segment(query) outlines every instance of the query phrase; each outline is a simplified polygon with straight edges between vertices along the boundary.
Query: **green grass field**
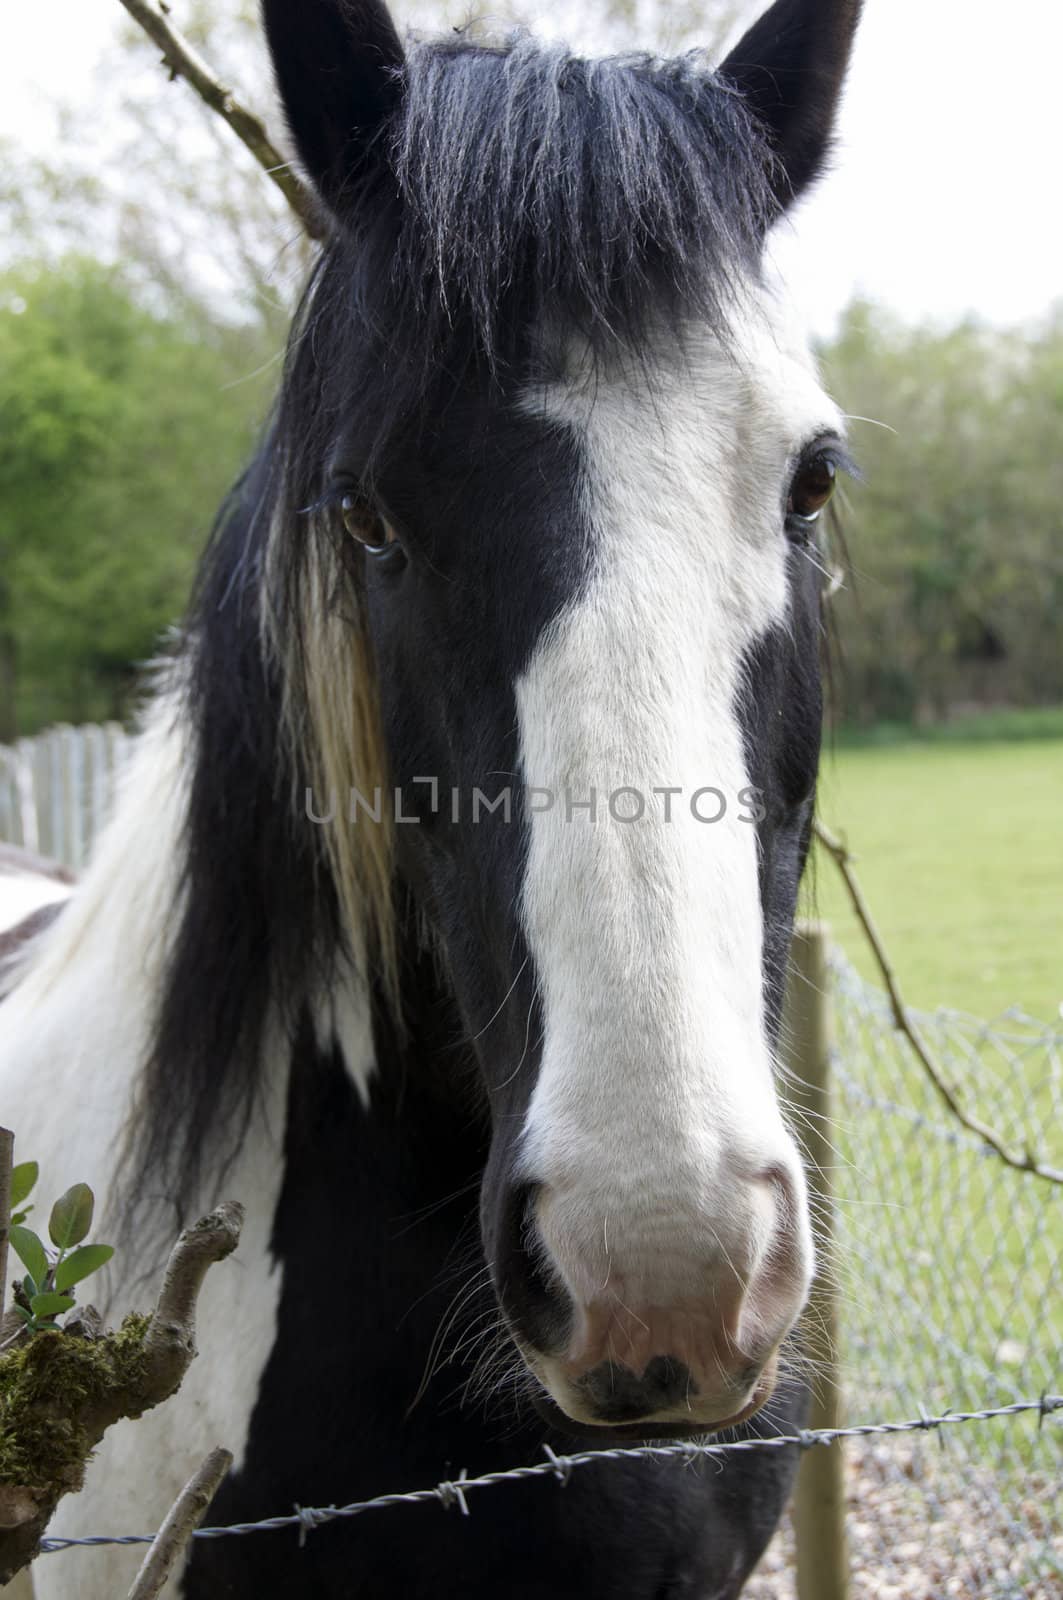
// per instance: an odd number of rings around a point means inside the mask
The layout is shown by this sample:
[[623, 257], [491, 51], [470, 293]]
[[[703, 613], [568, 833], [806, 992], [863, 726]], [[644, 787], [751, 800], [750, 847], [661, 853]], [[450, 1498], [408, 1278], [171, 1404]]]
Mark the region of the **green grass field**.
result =
[[[819, 812], [827, 826], [843, 835], [857, 858], [857, 873], [908, 1000], [919, 1007], [949, 1006], [989, 1018], [1015, 1004], [1043, 1021], [1059, 1020], [1063, 989], [1063, 715], [1050, 711], [969, 720], [928, 738], [881, 730], [865, 741], [844, 743], [824, 755]], [[828, 921], [837, 940], [864, 976], [875, 978], [875, 970], [833, 861], [819, 851], [804, 907]]]

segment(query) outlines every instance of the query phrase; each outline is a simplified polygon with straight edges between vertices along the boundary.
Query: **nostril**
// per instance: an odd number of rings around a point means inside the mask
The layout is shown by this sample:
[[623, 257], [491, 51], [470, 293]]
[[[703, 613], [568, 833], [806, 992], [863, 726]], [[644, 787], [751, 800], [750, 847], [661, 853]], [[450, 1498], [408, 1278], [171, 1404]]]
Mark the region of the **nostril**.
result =
[[541, 1186], [532, 1182], [512, 1186], [503, 1203], [494, 1268], [499, 1298], [517, 1333], [535, 1348], [545, 1353], [567, 1340], [571, 1310], [552, 1282], [536, 1224], [536, 1207]]
[[776, 1345], [788, 1327], [792, 1325], [807, 1297], [814, 1268], [814, 1253], [808, 1222], [802, 1168], [778, 1160], [760, 1169], [754, 1177], [770, 1204], [773, 1215], [766, 1249], [749, 1283], [742, 1303], [738, 1345], [761, 1356], [767, 1347]]
[[774, 1215], [775, 1251], [799, 1249], [803, 1228], [802, 1220], [806, 1210], [802, 1170], [777, 1161], [758, 1172], [755, 1179], [770, 1196]]
[[768, 1185], [773, 1189], [784, 1218], [788, 1218], [796, 1212], [798, 1205], [798, 1196], [797, 1183], [793, 1172], [781, 1162], [774, 1162], [755, 1175], [757, 1180]]
[[535, 1218], [535, 1208], [540, 1186], [529, 1182], [512, 1186], [505, 1200], [503, 1229], [507, 1244], [512, 1249], [518, 1251], [526, 1250], [529, 1234], [534, 1230]]
[[609, 1361], [603, 1362], [579, 1379], [577, 1385], [597, 1420], [608, 1423], [619, 1423], [633, 1421], [688, 1403], [698, 1396], [698, 1387], [687, 1365], [671, 1356], [657, 1356], [650, 1361], [642, 1374], [638, 1375], [622, 1365]]

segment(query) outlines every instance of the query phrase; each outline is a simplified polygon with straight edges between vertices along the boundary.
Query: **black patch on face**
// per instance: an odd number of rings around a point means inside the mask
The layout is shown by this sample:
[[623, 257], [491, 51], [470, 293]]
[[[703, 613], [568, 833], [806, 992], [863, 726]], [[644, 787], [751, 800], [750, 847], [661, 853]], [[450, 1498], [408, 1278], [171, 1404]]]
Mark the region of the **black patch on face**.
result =
[[765, 815], [757, 824], [759, 884], [764, 927], [763, 976], [769, 1037], [777, 1039], [781, 1020], [789, 949], [799, 886], [810, 843], [822, 726], [820, 572], [801, 550], [791, 546], [788, 557], [790, 609], [785, 623], [771, 629], [747, 654], [742, 667], [743, 690], [738, 707], [750, 784], [759, 791]]
[[[593, 548], [580, 507], [581, 463], [578, 440], [568, 429], [526, 413], [518, 397], [465, 392], [449, 403], [434, 428], [382, 466], [375, 479], [377, 495], [408, 549], [406, 565], [395, 574], [366, 563], [366, 612], [375, 658], [387, 748], [405, 816], [419, 819], [396, 827], [396, 869], [427, 920], [479, 1067], [494, 1134], [483, 1186], [482, 1228], [496, 1284], [517, 1327], [541, 1350], [562, 1337], [566, 1311], [542, 1280], [515, 1215], [512, 1181], [517, 1141], [537, 1075], [543, 1026], [533, 963], [521, 922], [521, 897], [528, 841], [515, 685], [556, 616], [581, 593], [588, 579]], [[438, 782], [438, 811], [430, 808], [426, 775]], [[349, 442], [336, 461], [357, 453]]]
[[[378, 496], [407, 546], [408, 561], [398, 574], [375, 570], [371, 557], [366, 562], [366, 604], [392, 779], [402, 790], [402, 813], [420, 821], [396, 827], [398, 873], [414, 890], [439, 934], [467, 1025], [474, 1035], [489, 1025], [526, 955], [518, 918], [525, 836], [515, 685], [552, 621], [587, 582], [589, 541], [579, 505], [581, 467], [578, 445], [569, 431], [521, 414], [516, 397], [488, 400], [474, 393], [458, 397], [412, 449], [383, 464], [376, 480]], [[438, 783], [438, 811], [430, 810], [425, 775]]]

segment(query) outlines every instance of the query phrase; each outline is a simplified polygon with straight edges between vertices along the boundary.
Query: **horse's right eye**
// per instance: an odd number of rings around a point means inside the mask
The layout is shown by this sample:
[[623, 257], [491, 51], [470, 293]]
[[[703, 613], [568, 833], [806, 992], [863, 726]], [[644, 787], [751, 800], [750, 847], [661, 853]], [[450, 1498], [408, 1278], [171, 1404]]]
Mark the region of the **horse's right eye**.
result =
[[787, 518], [792, 518], [799, 524], [811, 525], [816, 522], [833, 495], [836, 484], [836, 466], [834, 461], [827, 453], [819, 453], [802, 462], [795, 473], [791, 485], [786, 507]]
[[352, 494], [345, 494], [340, 503], [341, 515], [346, 532], [370, 553], [380, 553], [398, 542], [393, 528], [375, 509], [359, 496]]

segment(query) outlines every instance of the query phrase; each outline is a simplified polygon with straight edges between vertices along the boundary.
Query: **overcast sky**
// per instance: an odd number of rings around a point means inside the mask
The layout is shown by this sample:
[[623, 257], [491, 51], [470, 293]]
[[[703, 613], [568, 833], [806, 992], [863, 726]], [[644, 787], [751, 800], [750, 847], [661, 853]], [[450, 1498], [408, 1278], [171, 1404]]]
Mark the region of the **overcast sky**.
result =
[[[908, 319], [954, 318], [970, 311], [1000, 323], [1036, 317], [1063, 295], [1063, 233], [1059, 158], [1063, 144], [1059, 64], [1063, 57], [1063, 7], [1047, 0], [868, 0], [845, 103], [836, 168], [777, 243], [776, 256], [816, 328], [827, 332], [841, 306], [859, 289], [890, 304]], [[91, 93], [92, 66], [124, 16], [117, 0], [8, 0], [0, 30], [0, 133], [52, 154], [57, 136], [51, 98], [77, 99]], [[560, 13], [533, 1], [527, 12]]]

